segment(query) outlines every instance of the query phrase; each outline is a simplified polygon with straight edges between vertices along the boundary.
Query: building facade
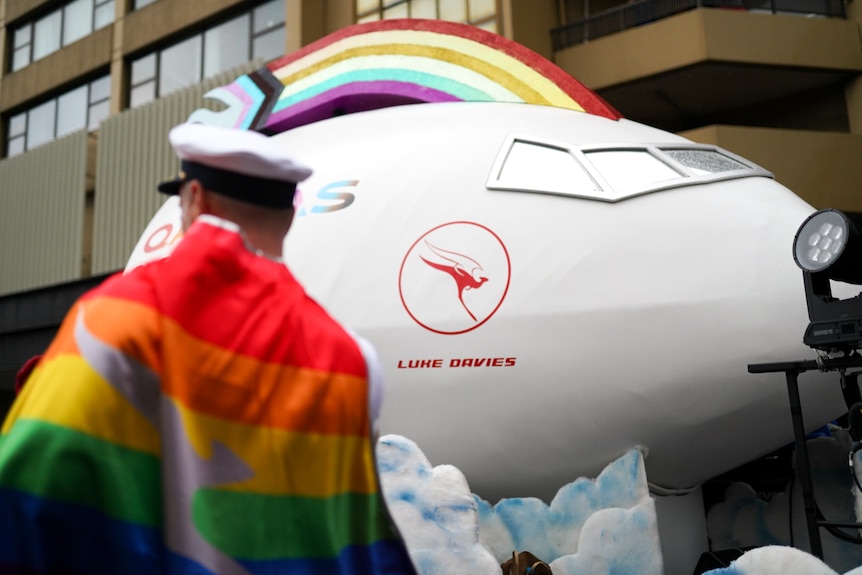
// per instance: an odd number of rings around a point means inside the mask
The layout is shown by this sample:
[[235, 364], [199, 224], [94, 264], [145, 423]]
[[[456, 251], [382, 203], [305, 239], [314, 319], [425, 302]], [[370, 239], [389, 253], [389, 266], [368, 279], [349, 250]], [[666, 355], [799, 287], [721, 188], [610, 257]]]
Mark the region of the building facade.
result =
[[629, 118], [728, 149], [769, 169], [783, 183], [815, 206], [862, 212], [862, 200], [855, 187], [862, 179], [862, 50], [859, 26], [862, 13], [852, 0], [545, 0], [149, 0], [0, 0], [0, 317], [0, 411], [10, 398], [16, 368], [45, 345], [74, 295], [123, 266], [142, 230], [162, 202], [154, 185], [175, 172], [178, 164], [166, 143], [167, 130], [207, 103], [205, 92], [350, 24], [383, 18], [420, 17], [464, 22], [501, 34], [542, 54], [597, 92]]

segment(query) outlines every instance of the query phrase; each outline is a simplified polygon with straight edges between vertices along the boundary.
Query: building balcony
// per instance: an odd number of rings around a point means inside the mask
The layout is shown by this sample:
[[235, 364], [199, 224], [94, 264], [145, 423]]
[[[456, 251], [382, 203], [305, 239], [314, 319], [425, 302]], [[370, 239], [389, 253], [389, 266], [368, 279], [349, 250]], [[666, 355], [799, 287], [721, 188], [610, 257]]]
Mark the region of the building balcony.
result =
[[831, 17], [846, 18], [843, 0], [639, 0], [599, 12], [591, 16], [552, 30], [553, 48], [555, 52], [605, 36], [633, 28], [693, 9], [705, 7], [744, 11], [756, 13], [787, 14], [800, 14], [809, 17]]
[[[556, 63], [608, 101], [630, 119], [676, 132], [713, 124], [734, 124], [780, 128], [849, 131], [844, 91], [848, 80], [862, 73], [862, 51], [857, 23], [843, 18], [841, 3], [828, 0], [816, 3], [805, 0], [764, 0], [767, 7], [754, 9], [743, 6], [732, 9], [697, 6], [696, 0], [644, 0], [598, 14], [554, 32], [559, 48], [554, 55]], [[691, 8], [675, 11], [691, 2]]]

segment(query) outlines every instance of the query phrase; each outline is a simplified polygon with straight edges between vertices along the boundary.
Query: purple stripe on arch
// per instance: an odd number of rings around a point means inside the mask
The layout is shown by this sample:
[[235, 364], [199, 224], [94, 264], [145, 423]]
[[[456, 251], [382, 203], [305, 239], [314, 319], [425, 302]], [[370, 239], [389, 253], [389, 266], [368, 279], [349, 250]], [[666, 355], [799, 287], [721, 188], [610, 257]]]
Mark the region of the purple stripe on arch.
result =
[[406, 104], [421, 103], [454, 102], [462, 100], [458, 97], [446, 92], [414, 83], [394, 81], [374, 81], [372, 82], [352, 82], [330, 90], [272, 114], [266, 122], [265, 128], [272, 133], [282, 132], [292, 128], [322, 120], [335, 116]]

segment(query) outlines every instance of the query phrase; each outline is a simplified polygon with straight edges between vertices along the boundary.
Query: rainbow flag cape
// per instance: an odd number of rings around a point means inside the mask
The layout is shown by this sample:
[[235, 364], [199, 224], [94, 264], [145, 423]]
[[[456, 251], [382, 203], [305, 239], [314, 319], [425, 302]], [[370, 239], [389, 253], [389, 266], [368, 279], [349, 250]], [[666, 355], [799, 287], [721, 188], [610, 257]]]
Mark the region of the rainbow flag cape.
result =
[[368, 366], [359, 343], [312, 301], [282, 264], [251, 254], [234, 224], [203, 215], [170, 257], [111, 278], [74, 305], [55, 339], [14, 404], [0, 434], [0, 573], [224, 574], [413, 574], [413, 566], [386, 510], [376, 478], [368, 403]]

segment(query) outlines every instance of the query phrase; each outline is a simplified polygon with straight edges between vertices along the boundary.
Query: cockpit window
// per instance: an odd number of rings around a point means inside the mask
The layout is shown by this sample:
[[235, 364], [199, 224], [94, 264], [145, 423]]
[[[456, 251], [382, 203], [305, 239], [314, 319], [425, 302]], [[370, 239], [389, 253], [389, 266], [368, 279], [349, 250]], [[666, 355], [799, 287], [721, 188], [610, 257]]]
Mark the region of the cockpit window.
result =
[[589, 161], [602, 175], [605, 180], [614, 190], [625, 191], [639, 188], [684, 177], [684, 175], [644, 149], [640, 150], [591, 150], [584, 153]]
[[568, 150], [544, 144], [514, 140], [499, 175], [499, 180], [512, 189], [532, 190], [536, 188], [559, 194], [576, 194], [583, 190], [597, 192], [601, 190], [598, 185], [581, 166]]
[[723, 154], [716, 150], [700, 149], [665, 149], [664, 152], [678, 162], [690, 169], [698, 175], [702, 175], [743, 169], [747, 169], [747, 166]]
[[487, 182], [488, 189], [552, 194], [614, 202], [635, 196], [667, 189], [729, 179], [756, 176], [773, 177], [771, 173], [744, 159], [714, 146], [697, 144], [638, 144], [577, 146], [563, 142], [510, 135], [500, 150]]

